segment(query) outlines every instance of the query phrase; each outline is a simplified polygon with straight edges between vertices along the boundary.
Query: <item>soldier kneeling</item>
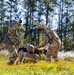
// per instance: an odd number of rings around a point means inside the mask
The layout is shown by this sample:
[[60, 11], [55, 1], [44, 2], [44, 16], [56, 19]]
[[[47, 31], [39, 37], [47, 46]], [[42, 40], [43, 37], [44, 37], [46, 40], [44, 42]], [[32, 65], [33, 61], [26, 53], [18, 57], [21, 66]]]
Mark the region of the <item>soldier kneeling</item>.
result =
[[27, 48], [27, 52], [25, 52], [24, 56], [25, 62], [37, 62], [35, 61], [39, 60], [39, 55], [34, 52], [35, 50], [33, 45], [28, 45]]
[[[29, 45], [26, 47], [21, 47], [16, 51], [13, 52], [10, 57], [8, 64], [10, 65], [14, 64], [15, 60], [16, 62], [16, 64], [21, 63], [22, 59], [24, 59], [24, 62], [37, 62], [35, 61], [39, 60], [40, 57], [39, 56], [35, 51], [34, 46], [33, 45]], [[18, 57], [18, 58], [17, 59], [17, 57]]]

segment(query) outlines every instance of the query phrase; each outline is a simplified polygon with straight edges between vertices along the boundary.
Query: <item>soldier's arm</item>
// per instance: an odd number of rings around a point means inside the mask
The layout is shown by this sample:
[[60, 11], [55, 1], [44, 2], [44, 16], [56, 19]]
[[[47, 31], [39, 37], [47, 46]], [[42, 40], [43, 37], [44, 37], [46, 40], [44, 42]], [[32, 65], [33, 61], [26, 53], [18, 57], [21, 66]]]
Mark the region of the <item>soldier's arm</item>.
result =
[[39, 23], [38, 21], [34, 20], [33, 16], [32, 18], [31, 18], [34, 23], [38, 26], [43, 29], [47, 28], [47, 26]]

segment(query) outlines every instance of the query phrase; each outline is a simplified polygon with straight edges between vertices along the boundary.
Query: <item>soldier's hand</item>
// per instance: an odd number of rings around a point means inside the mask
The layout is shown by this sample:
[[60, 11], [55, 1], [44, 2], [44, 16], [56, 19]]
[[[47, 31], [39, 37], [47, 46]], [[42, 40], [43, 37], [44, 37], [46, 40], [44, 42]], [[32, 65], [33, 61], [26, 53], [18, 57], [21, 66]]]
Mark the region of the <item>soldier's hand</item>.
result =
[[40, 46], [36, 46], [33, 48], [37, 49], [42, 48]]

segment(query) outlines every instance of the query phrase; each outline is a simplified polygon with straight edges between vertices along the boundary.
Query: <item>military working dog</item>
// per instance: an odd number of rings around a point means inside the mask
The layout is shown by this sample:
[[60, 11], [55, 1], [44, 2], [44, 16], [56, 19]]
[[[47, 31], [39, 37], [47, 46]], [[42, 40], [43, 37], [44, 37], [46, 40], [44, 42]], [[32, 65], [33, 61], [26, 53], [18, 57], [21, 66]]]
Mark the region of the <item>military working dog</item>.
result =
[[24, 47], [24, 46], [17, 49], [19, 50], [15, 51], [15, 49], [12, 54], [10, 56], [8, 64], [10, 65], [14, 64], [15, 61], [15, 64], [21, 63], [23, 59], [24, 61], [25, 62], [29, 62], [27, 61], [34, 62], [35, 62], [41, 58], [41, 54], [45, 54], [46, 55], [47, 50], [43, 49], [44, 50], [37, 49], [33, 49], [35, 48], [31, 45], [30, 45], [26, 47]]

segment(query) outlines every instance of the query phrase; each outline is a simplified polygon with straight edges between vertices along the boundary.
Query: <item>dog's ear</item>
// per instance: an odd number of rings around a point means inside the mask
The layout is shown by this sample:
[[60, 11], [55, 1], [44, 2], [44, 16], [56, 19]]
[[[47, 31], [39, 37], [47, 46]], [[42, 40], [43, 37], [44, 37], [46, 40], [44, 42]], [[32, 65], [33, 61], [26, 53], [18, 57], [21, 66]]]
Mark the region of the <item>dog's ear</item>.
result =
[[47, 52], [46, 48], [45, 51], [46, 52]]
[[47, 52], [46, 48], [45, 50], [44, 48], [44, 54], [48, 53]]

